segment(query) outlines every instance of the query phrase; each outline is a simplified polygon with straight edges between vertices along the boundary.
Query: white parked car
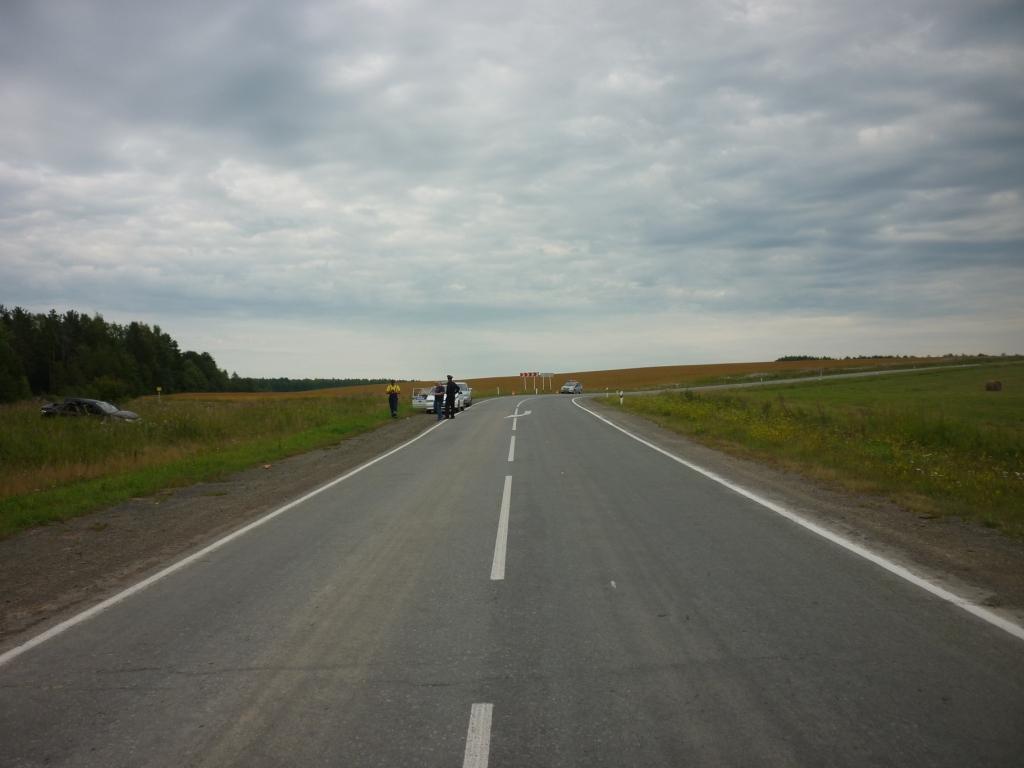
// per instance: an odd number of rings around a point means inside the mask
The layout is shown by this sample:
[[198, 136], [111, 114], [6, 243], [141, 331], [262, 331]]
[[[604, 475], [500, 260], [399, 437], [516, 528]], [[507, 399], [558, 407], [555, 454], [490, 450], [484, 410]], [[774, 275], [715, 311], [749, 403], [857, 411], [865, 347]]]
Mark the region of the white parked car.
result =
[[569, 380], [564, 383], [560, 389], [560, 393], [577, 394], [582, 394], [583, 388], [580, 382], [573, 380]]
[[433, 399], [432, 388], [414, 388], [412, 392], [412, 406], [414, 410], [419, 410], [433, 412]]
[[[434, 412], [434, 400], [433, 387], [426, 388], [414, 388], [412, 395], [412, 406], [414, 410], [419, 410], [432, 413]], [[472, 389], [467, 382], [456, 382], [460, 389], [455, 398], [455, 406], [456, 410], [461, 411], [472, 404]]]

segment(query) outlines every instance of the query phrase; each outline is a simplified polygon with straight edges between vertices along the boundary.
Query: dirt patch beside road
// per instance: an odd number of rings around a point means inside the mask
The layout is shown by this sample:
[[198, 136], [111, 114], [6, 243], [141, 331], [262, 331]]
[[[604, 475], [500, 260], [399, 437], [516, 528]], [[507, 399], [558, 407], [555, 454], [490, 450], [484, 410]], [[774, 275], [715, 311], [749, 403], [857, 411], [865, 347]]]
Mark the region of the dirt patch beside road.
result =
[[[0, 651], [7, 648], [137, 582], [148, 575], [320, 485], [410, 439], [435, 423], [433, 419], [413, 416], [347, 440], [334, 447], [286, 459], [266, 468], [254, 468], [222, 480], [171, 490], [64, 523], [33, 529], [0, 543]], [[670, 451], [781, 504], [969, 598], [993, 607], [1018, 621], [1024, 620], [1024, 544], [990, 530], [948, 519], [922, 519], [885, 500], [839, 492], [791, 473], [715, 451], [634, 415], [615, 410], [606, 412], [612, 420]], [[587, 400], [587, 406], [601, 408], [600, 400]]]
[[390, 422], [373, 431], [352, 437], [331, 448], [318, 450], [238, 473], [223, 480], [164, 491], [157, 496], [135, 499], [115, 507], [61, 523], [30, 529], [0, 543], [0, 650], [108, 597], [233, 530], [327, 482], [413, 437], [437, 422], [421, 415]]

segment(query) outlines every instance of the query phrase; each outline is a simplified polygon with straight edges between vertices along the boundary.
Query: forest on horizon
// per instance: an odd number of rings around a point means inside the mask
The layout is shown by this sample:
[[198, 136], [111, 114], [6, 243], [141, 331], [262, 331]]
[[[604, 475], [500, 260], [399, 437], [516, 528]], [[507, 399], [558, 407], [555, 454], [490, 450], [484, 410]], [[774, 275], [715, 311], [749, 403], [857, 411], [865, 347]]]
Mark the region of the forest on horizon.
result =
[[92, 316], [71, 310], [64, 312], [32, 313], [20, 307], [9, 309], [0, 304], [0, 402], [11, 402], [35, 396], [83, 396], [114, 401], [155, 393], [158, 387], [166, 394], [181, 392], [284, 392], [380, 383], [386, 379], [307, 379], [239, 377], [222, 369], [208, 352], [182, 351], [177, 341], [158, 326], [134, 321], [125, 325], [106, 322], [99, 313]]

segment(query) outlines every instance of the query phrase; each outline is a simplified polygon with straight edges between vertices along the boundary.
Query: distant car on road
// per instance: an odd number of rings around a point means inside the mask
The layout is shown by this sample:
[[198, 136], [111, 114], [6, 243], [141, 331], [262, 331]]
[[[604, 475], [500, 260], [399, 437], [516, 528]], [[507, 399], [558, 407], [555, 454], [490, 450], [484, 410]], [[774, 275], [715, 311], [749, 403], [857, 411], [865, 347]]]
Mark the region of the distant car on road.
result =
[[58, 403], [48, 403], [42, 406], [40, 410], [43, 417], [65, 416], [93, 416], [117, 421], [132, 422], [140, 420], [139, 415], [134, 412], [121, 409], [117, 406], [105, 401], [86, 398], [69, 397]]
[[460, 411], [472, 405], [472, 388], [466, 381], [458, 381], [455, 383], [459, 386], [462, 399]]
[[583, 390], [582, 384], [580, 382], [573, 380], [569, 380], [564, 383], [560, 389], [560, 393], [577, 394], [582, 394]]

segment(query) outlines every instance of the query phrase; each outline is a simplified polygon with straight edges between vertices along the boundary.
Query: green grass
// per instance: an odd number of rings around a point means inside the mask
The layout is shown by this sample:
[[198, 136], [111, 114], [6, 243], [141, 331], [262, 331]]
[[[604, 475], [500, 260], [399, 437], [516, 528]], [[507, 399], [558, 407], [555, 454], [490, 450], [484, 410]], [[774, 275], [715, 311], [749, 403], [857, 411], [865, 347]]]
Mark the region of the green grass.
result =
[[[714, 446], [794, 469], [852, 490], [886, 495], [922, 515], [955, 515], [1024, 538], [1024, 365], [1008, 364], [965, 369], [927, 370], [915, 373], [702, 393], [678, 393], [627, 398], [625, 408]], [[995, 379], [1003, 381], [1003, 392], [986, 392], [983, 382]]]
[[219, 478], [232, 472], [332, 444], [391, 420], [386, 405], [378, 396], [282, 400], [208, 401], [142, 400], [122, 405], [141, 414], [140, 424], [107, 423], [85, 418], [42, 419], [35, 404], [0, 407], [0, 539], [30, 526], [68, 519], [133, 497], [149, 495], [166, 488]]

